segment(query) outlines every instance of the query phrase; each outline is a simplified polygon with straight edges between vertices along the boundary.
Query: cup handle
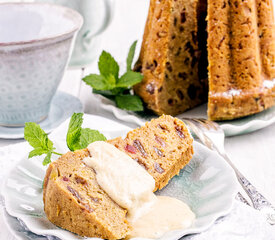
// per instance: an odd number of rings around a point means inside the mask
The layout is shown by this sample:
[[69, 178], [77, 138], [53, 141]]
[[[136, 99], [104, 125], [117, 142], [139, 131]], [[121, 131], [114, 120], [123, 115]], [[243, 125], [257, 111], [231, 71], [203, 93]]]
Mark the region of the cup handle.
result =
[[114, 1], [115, 0], [103, 0], [105, 8], [105, 17], [102, 25], [98, 30], [94, 32], [88, 31], [84, 33], [83, 38], [83, 45], [85, 49], [88, 49], [91, 39], [96, 36], [103, 32], [106, 29], [110, 23], [113, 17], [112, 5]]

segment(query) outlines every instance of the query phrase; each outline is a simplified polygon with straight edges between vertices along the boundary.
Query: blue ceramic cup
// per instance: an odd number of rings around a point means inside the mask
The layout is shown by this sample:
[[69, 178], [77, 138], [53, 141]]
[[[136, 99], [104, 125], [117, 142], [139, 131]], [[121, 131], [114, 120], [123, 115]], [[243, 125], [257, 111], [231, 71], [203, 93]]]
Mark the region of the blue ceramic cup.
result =
[[46, 118], [50, 109], [51, 101], [63, 76], [66, 67], [72, 50], [72, 46], [77, 32], [82, 26], [83, 20], [80, 14], [71, 9], [56, 5], [51, 4], [33, 3], [5, 3], [0, 5], [0, 125], [9, 126], [23, 126], [26, 121], [38, 122]]

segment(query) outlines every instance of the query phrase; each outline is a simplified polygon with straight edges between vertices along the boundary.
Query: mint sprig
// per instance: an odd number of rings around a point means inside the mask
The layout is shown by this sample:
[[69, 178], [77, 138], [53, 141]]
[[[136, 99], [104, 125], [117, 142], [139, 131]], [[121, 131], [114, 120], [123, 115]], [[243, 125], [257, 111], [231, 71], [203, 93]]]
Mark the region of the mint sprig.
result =
[[100, 59], [99, 57], [98, 67], [101, 75], [107, 78], [111, 75], [113, 75], [115, 79], [118, 79], [119, 71], [119, 66], [117, 62], [115, 60], [111, 55], [111, 54], [105, 51], [104, 50], [101, 54]]
[[[27, 142], [33, 147], [33, 150], [29, 153], [28, 158], [33, 158], [31, 157], [45, 155], [43, 162], [43, 166], [49, 164], [51, 161], [52, 154], [59, 155], [63, 154], [56, 152], [53, 143], [43, 129], [37, 124], [33, 122], [26, 122], [24, 130], [24, 137]], [[74, 113], [71, 118], [67, 134], [66, 140], [68, 148], [72, 151], [85, 148], [91, 143], [97, 141], [105, 141], [106, 137], [98, 131], [87, 128], [82, 128], [83, 118], [83, 113]]]
[[66, 139], [68, 148], [72, 151], [73, 151], [85, 148], [91, 143], [97, 141], [105, 141], [106, 137], [98, 131], [87, 128], [83, 128], [81, 127], [83, 122], [83, 113], [74, 113], [72, 116], [70, 121]]
[[143, 110], [142, 103], [141, 99], [138, 96], [134, 95], [117, 95], [115, 98], [116, 105], [120, 108], [123, 109], [131, 111], [141, 111]]
[[134, 41], [134, 42], [131, 46], [129, 50], [129, 51], [126, 62], [127, 66], [127, 71], [131, 71], [133, 59], [135, 54], [136, 47], [137, 41]]
[[30, 152], [28, 158], [31, 158], [35, 156], [39, 156], [45, 154], [46, 154], [46, 156], [43, 161], [43, 165], [47, 165], [50, 161], [51, 157], [53, 153], [58, 155], [62, 155], [61, 154], [54, 151], [56, 149], [53, 147], [53, 143], [48, 137], [48, 136], [41, 127], [37, 124], [33, 122], [28, 122], [25, 124], [24, 133], [24, 137], [34, 149]]
[[82, 119], [83, 113], [74, 113], [71, 118], [70, 121], [67, 133], [66, 140], [68, 148], [72, 151], [74, 151], [79, 142], [81, 134], [81, 128], [83, 121], [83, 117]]
[[131, 90], [134, 85], [142, 81], [143, 77], [140, 73], [132, 71], [132, 65], [136, 47], [137, 41], [135, 41], [130, 47], [126, 62], [127, 66], [127, 71], [119, 78], [119, 66], [111, 54], [104, 51], [101, 54], [98, 62], [98, 66], [100, 75], [96, 74], [91, 74], [83, 78], [83, 80], [85, 83], [93, 88], [93, 93], [100, 94], [114, 101], [119, 108], [131, 111], [143, 111], [143, 105], [142, 101], [139, 96], [133, 95], [131, 94]]

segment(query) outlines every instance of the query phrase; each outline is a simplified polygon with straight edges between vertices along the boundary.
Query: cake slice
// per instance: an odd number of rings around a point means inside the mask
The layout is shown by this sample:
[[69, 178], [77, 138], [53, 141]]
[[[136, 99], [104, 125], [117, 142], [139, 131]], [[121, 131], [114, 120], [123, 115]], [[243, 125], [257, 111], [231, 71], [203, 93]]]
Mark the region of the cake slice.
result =
[[[43, 196], [45, 213], [49, 220], [58, 226], [83, 236], [92, 237], [99, 237], [105, 239], [120, 239], [125, 237], [129, 232], [131, 227], [126, 218], [127, 211], [118, 205], [101, 189], [96, 180], [96, 176], [94, 170], [86, 166], [82, 160], [90, 155], [87, 149], [83, 149], [75, 152], [69, 152], [61, 157], [56, 161], [50, 164], [47, 170], [44, 182]], [[193, 140], [183, 122], [175, 118], [168, 116], [163, 116], [153, 120], [142, 127], [129, 132], [125, 139], [119, 138], [107, 141], [122, 151], [128, 154], [133, 160], [138, 162], [143, 167], [152, 175], [155, 180], [156, 184], [155, 190], [163, 188], [174, 175], [178, 174], [180, 170], [189, 162], [193, 154]]]
[[119, 207], [99, 186], [96, 180], [95, 172], [90, 168], [84, 165], [82, 161], [84, 158], [89, 156], [89, 150], [85, 149], [74, 152], [69, 152], [61, 157], [56, 161], [50, 164], [48, 168], [45, 176], [43, 192], [44, 209], [47, 217], [54, 224], [82, 236], [98, 237], [105, 239], [119, 239], [127, 234], [130, 228], [125, 216], [127, 211]]
[[209, 67], [209, 88], [208, 115], [211, 120], [223, 120], [232, 119], [256, 113], [261, 111], [274, 105], [275, 95], [275, 29], [273, 13], [272, 0], [249, 0], [245, 1], [239, 0], [208, 0], [208, 43], [207, 43]]
[[206, 68], [207, 64], [206, 53], [199, 48], [206, 37], [205, 31], [206, 25], [204, 20], [206, 11], [206, 1], [200, 0], [168, 0], [164, 1], [156, 0], [151, 0], [139, 59], [134, 70], [141, 71], [144, 77], [141, 83], [136, 85], [134, 89], [137, 94], [142, 97], [148, 108], [160, 115], [165, 114], [175, 115], [206, 101], [207, 97], [207, 79]]

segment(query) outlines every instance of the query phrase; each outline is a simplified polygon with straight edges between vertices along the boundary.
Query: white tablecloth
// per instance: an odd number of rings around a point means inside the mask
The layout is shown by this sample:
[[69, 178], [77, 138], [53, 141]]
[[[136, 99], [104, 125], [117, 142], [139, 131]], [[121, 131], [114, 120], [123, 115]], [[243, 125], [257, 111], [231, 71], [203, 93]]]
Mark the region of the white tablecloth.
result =
[[[226, 139], [225, 144], [226, 150], [229, 156], [237, 167], [258, 189], [262, 193], [267, 197], [274, 206], [275, 204], [275, 179], [274, 175], [275, 167], [275, 123], [273, 125], [256, 132], [240, 136], [231, 137]], [[135, 39], [141, 39], [146, 18], [148, 4], [149, 0], [117, 0], [115, 12], [115, 16], [111, 25], [107, 30], [100, 38], [102, 39], [100, 48], [108, 51], [120, 62], [124, 62], [130, 45]], [[91, 93], [91, 88], [80, 82], [81, 77], [89, 73], [97, 72], [97, 63], [96, 61], [82, 71], [79, 69], [68, 69], [58, 89], [79, 97], [83, 103], [85, 112], [104, 116], [115, 120], [113, 115], [98, 108], [96, 102]], [[234, 231], [234, 237], [229, 240], [240, 239], [258, 239], [275, 239], [275, 233], [269, 236], [265, 236], [264, 231], [253, 237], [247, 238], [241, 234], [237, 235], [241, 230], [249, 232], [254, 227], [245, 225], [245, 218], [238, 224], [228, 224], [228, 229], [225, 230], [217, 225], [209, 231], [199, 237], [194, 237], [194, 239], [228, 239], [223, 237], [223, 231]], [[4, 224], [2, 213], [0, 213], [0, 239], [14, 240], [15, 239]], [[243, 214], [244, 208], [235, 208], [236, 215], [233, 211], [231, 222], [239, 221], [237, 217]], [[22, 141], [23, 140], [6, 140], [0, 139], [0, 147]], [[259, 217], [257, 212], [250, 212], [248, 218], [255, 218]], [[0, 176], [2, 176], [9, 168], [0, 169]], [[6, 161], [1, 156], [0, 161]], [[261, 229], [266, 229], [263, 225]]]

